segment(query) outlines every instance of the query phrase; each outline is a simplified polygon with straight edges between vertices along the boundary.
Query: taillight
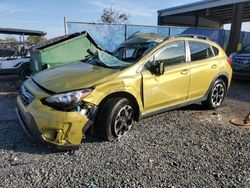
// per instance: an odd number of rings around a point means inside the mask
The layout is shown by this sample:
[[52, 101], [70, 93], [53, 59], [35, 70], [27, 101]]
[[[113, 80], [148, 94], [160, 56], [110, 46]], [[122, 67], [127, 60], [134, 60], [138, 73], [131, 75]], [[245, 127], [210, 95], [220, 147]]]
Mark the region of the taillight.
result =
[[228, 58], [227, 61], [231, 66], [233, 62], [233, 59], [232, 58]]
[[234, 53], [230, 54], [230, 55], [227, 60], [227, 61], [231, 66], [233, 63], [233, 59], [236, 55], [238, 53]]

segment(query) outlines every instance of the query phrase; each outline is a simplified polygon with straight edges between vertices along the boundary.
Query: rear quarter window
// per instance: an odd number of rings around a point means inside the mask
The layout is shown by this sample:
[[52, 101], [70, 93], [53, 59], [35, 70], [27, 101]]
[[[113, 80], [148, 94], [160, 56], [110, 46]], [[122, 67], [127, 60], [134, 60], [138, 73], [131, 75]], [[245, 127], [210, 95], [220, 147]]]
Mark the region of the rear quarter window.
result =
[[219, 53], [219, 49], [213, 46], [212, 46], [214, 53], [214, 54], [216, 57]]
[[191, 57], [191, 61], [196, 61], [206, 59], [214, 56], [214, 54], [213, 53], [210, 45], [205, 43], [199, 42], [189, 41], [190, 53]]

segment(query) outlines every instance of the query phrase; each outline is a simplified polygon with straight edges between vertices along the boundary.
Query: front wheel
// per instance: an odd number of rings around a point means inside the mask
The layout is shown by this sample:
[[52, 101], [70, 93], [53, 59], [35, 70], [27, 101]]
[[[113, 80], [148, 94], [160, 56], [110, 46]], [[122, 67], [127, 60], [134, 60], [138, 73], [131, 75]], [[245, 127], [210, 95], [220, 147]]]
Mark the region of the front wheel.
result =
[[221, 106], [225, 97], [227, 88], [226, 89], [226, 85], [224, 81], [220, 79], [219, 79], [215, 81], [212, 88], [210, 89], [207, 100], [205, 101], [205, 105], [210, 109], [215, 109]]
[[115, 139], [115, 138], [124, 136], [132, 127], [134, 122], [134, 111], [133, 106], [129, 100], [125, 98], [114, 98], [107, 100], [105, 104], [102, 106], [98, 115], [96, 124], [98, 131], [98, 132], [103, 139], [108, 140], [110, 141]]

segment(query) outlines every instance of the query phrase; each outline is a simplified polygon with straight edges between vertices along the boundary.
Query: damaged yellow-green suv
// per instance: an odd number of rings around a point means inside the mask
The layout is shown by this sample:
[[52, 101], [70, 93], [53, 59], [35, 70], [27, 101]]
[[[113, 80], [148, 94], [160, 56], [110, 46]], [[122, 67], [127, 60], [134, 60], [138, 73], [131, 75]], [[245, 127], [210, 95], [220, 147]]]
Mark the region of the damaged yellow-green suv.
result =
[[145, 34], [136, 34], [121, 44], [117, 50], [110, 54], [98, 49], [94, 52], [88, 49], [89, 56], [84, 61], [72, 63], [72, 64], [49, 69], [34, 75], [21, 86], [17, 100], [17, 114], [25, 132], [36, 140], [55, 146], [60, 149], [77, 149], [81, 144], [86, 132], [90, 127], [106, 140], [112, 140], [125, 134], [130, 130], [134, 122], [146, 117], [172, 109], [195, 103], [201, 102], [209, 108], [214, 109], [221, 105], [230, 85], [232, 74], [232, 70], [225, 53], [218, 45], [204, 37], [191, 35], [168, 38], [162, 38]]

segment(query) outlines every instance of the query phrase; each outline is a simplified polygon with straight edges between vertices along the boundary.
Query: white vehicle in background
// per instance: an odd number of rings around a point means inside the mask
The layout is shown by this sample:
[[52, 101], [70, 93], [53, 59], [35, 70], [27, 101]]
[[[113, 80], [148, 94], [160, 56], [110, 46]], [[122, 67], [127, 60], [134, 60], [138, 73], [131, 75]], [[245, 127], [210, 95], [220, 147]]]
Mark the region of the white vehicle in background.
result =
[[0, 75], [18, 75], [21, 80], [25, 80], [27, 76], [29, 76], [31, 73], [29, 64], [30, 60], [30, 58], [28, 57], [18, 57], [16, 58], [10, 58], [3, 60], [0, 61]]
[[30, 60], [29, 51], [28, 53], [29, 46], [25, 43], [24, 38], [24, 36], [43, 36], [47, 33], [41, 31], [25, 30], [21, 29], [1, 28], [0, 29], [0, 34], [4, 34], [19, 35], [20, 37], [20, 42], [15, 43], [11, 42], [8, 42], [0, 43], [0, 75], [18, 75], [21, 80], [25, 80], [31, 73], [30, 66]]

